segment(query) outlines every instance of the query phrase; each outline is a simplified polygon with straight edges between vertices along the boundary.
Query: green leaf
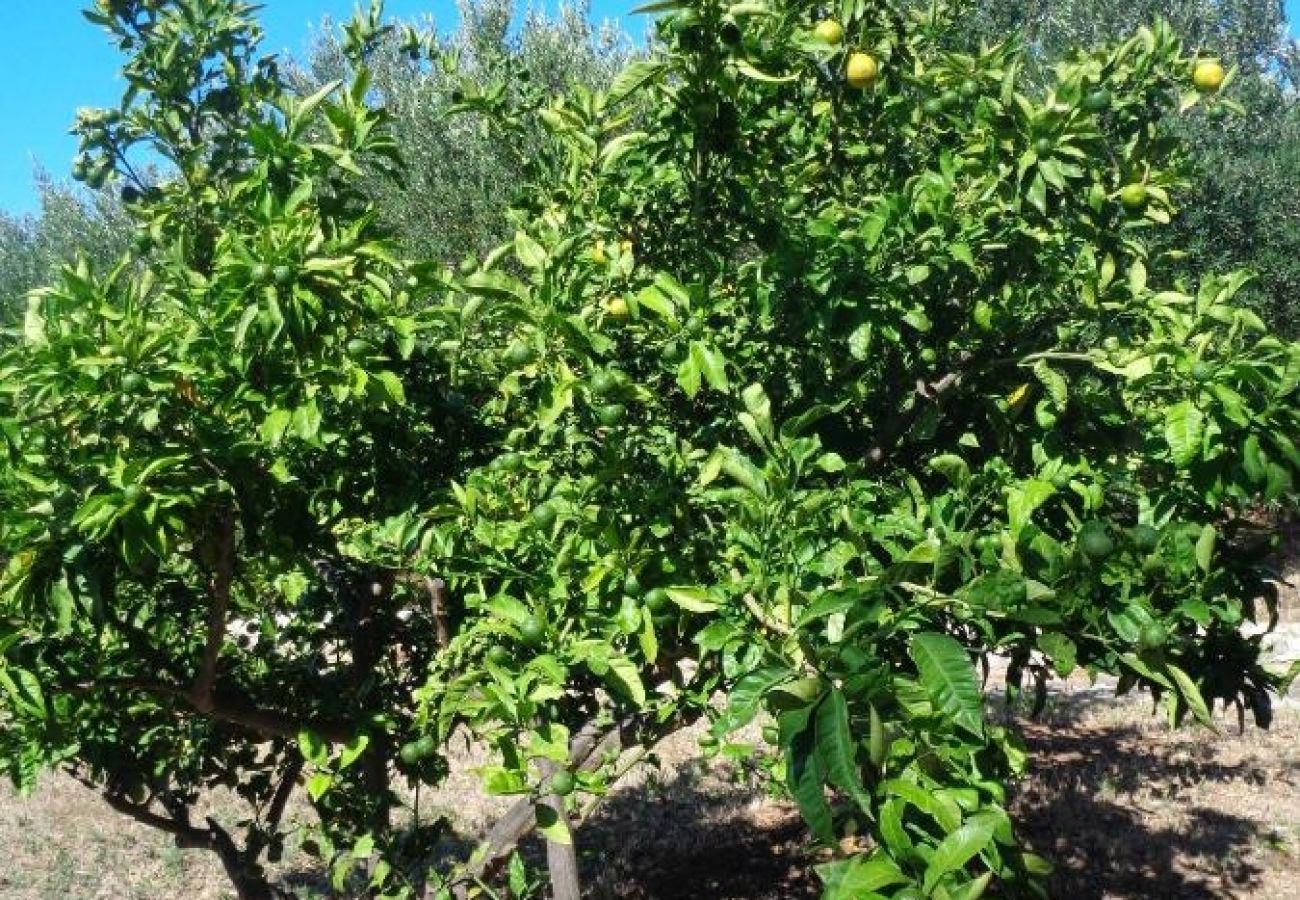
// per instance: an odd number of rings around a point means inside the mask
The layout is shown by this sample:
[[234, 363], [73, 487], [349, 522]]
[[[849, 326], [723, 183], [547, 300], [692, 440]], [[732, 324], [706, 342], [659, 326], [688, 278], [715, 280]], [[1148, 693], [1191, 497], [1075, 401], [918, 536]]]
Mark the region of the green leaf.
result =
[[957, 829], [946, 836], [935, 849], [926, 869], [923, 886], [924, 892], [931, 893], [942, 878], [949, 873], [962, 868], [975, 856], [985, 849], [992, 841], [996, 824], [992, 816], [978, 815], [970, 818]]
[[678, 606], [692, 612], [703, 613], [712, 612], [722, 605], [710, 595], [705, 589], [698, 587], [667, 587], [665, 591], [670, 600]]
[[1029, 522], [1033, 512], [1055, 494], [1056, 490], [1051, 482], [1031, 479], [1018, 486], [1009, 489], [1007, 493], [1007, 504], [1009, 527], [1013, 536], [1017, 536]]
[[308, 729], [299, 732], [298, 739], [299, 748], [305, 760], [315, 766], [322, 767], [327, 766], [329, 762], [329, 746], [318, 733]]
[[515, 236], [515, 254], [522, 265], [530, 269], [539, 270], [543, 269], [547, 262], [547, 255], [545, 249], [535, 240], [520, 229]]
[[535, 805], [537, 829], [547, 841], [566, 846], [572, 844], [572, 834], [567, 821], [548, 805], [539, 803]]
[[816, 738], [818, 751], [825, 763], [830, 782], [853, 798], [864, 812], [870, 814], [872, 805], [859, 776], [859, 767], [856, 755], [856, 744], [850, 730], [847, 703], [840, 689], [832, 689], [819, 705], [816, 716]]
[[403, 383], [397, 375], [389, 371], [381, 371], [373, 375], [374, 380], [379, 384], [387, 401], [398, 406], [405, 406], [406, 400]]
[[339, 760], [339, 769], [346, 769], [356, 762], [365, 751], [370, 742], [370, 737], [365, 734], [360, 734], [345, 743], [342, 748]]
[[639, 707], [644, 706], [646, 701], [646, 691], [636, 665], [625, 656], [614, 654], [608, 658], [609, 669], [608, 673], [613, 683], [613, 688], [619, 691]]
[[1164, 436], [1172, 454], [1173, 461], [1178, 468], [1186, 468], [1200, 457], [1205, 424], [1203, 414], [1189, 401], [1183, 401], [1167, 409], [1165, 416]]
[[823, 900], [854, 900], [889, 886], [906, 883], [909, 879], [892, 859], [879, 849], [868, 856], [856, 856], [849, 859], [816, 866], [817, 873], [825, 885]]
[[1212, 566], [1214, 551], [1217, 540], [1217, 532], [1213, 525], [1205, 524], [1201, 531], [1195, 546], [1195, 556], [1198, 567], [1204, 572], [1208, 574]]
[[322, 772], [314, 774], [307, 779], [306, 784], [306, 789], [309, 796], [313, 802], [318, 802], [324, 794], [328, 792], [333, 785], [334, 781], [332, 774]]
[[690, 349], [690, 357], [708, 385], [719, 392], [726, 392], [730, 386], [726, 373], [726, 361], [724, 356], [717, 350], [697, 341], [692, 341]]
[[1036, 376], [1046, 389], [1049, 397], [1058, 411], [1064, 410], [1068, 403], [1068, 386], [1064, 377], [1040, 360], [1034, 365], [1033, 370]]
[[770, 689], [793, 679], [795, 674], [787, 668], [775, 666], [759, 669], [749, 673], [738, 680], [728, 695], [726, 712], [719, 720], [719, 729], [724, 734], [740, 729], [753, 720], [759, 711], [763, 699]]
[[606, 103], [611, 106], [617, 104], [646, 85], [660, 78], [667, 70], [666, 64], [656, 60], [641, 60], [629, 64], [614, 80], [606, 93]]
[[1166, 663], [1165, 668], [1177, 687], [1180, 694], [1197, 720], [1213, 730], [1215, 728], [1210, 710], [1199, 689], [1195, 682], [1184, 670], [1171, 663]]
[[955, 725], [977, 737], [984, 737], [983, 701], [972, 665], [965, 649], [953, 638], [944, 634], [925, 632], [913, 635], [909, 648], [909, 653], [917, 666], [921, 684], [934, 703], [937, 711]]
[[807, 824], [815, 838], [824, 844], [831, 845], [835, 840], [831, 808], [825, 794], [825, 770], [815, 741], [808, 732], [802, 732], [792, 743], [787, 754], [787, 783]]
[[970, 482], [970, 472], [969, 467], [965, 460], [955, 454], [942, 454], [933, 458], [929, 462], [929, 467], [944, 476], [956, 487], [964, 487]]

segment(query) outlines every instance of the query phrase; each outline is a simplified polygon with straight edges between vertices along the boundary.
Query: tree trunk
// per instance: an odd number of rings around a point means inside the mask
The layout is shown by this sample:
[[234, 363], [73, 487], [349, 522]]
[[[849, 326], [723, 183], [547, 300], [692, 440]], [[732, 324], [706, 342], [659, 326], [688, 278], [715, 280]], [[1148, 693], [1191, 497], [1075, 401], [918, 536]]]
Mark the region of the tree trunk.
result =
[[[553, 900], [580, 900], [581, 890], [574, 836], [568, 818], [563, 797], [552, 793], [542, 797], [542, 805], [552, 810], [568, 841], [547, 839], [546, 844], [548, 869], [551, 881]], [[559, 767], [549, 760], [542, 760], [540, 766], [544, 779], [548, 782]]]

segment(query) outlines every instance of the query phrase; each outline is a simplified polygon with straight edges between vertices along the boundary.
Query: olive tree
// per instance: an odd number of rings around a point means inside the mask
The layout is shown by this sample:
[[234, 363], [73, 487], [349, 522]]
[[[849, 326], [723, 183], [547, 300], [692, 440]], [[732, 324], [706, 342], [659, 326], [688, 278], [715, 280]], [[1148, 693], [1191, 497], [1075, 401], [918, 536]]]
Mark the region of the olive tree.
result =
[[[450, 115], [460, 100], [493, 84], [514, 95], [551, 96], [575, 86], [606, 87], [630, 56], [629, 38], [610, 24], [598, 29], [589, 22], [590, 5], [563, 6], [553, 18], [534, 11], [515, 22], [515, 4], [505, 0], [459, 3], [459, 30], [440, 35], [430, 22], [395, 23], [366, 62], [372, 73], [372, 87], [392, 116], [391, 135], [403, 159], [402, 178], [370, 177], [361, 182], [386, 224], [412, 255], [453, 263], [485, 252], [508, 235], [506, 212], [524, 185], [525, 162], [541, 148], [540, 133], [517, 134], [510, 143], [499, 143], [477, 120]], [[297, 77], [304, 92], [346, 74], [349, 65], [339, 39], [328, 32], [315, 44]], [[438, 65], [425, 64], [430, 55], [437, 57]]]

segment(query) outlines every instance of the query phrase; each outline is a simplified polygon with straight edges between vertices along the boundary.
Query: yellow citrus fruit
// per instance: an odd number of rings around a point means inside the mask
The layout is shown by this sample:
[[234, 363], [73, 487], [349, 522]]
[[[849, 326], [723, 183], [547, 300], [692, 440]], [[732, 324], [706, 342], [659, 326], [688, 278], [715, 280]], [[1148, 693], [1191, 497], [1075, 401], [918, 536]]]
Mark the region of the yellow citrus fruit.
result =
[[620, 242], [620, 250], [623, 255], [632, 254], [633, 248], [632, 241], [628, 240], [624, 240]]
[[1224, 68], [1218, 61], [1208, 60], [1197, 63], [1193, 75], [1193, 82], [1198, 91], [1205, 93], [1216, 93], [1222, 85], [1226, 75]]
[[813, 31], [816, 37], [828, 44], [835, 45], [839, 45], [843, 39], [843, 29], [839, 22], [833, 19], [826, 19], [818, 23]]
[[875, 58], [864, 52], [855, 52], [849, 56], [846, 69], [846, 79], [850, 86], [859, 89], [866, 89], [875, 84], [879, 74], [879, 66]]
[[597, 240], [591, 251], [591, 259], [597, 264], [604, 264], [607, 260], [607, 256], [605, 250], [605, 243], [603, 239]]
[[609, 315], [616, 318], [626, 318], [630, 313], [630, 308], [626, 300], [621, 297], [616, 297], [605, 300], [604, 307]]

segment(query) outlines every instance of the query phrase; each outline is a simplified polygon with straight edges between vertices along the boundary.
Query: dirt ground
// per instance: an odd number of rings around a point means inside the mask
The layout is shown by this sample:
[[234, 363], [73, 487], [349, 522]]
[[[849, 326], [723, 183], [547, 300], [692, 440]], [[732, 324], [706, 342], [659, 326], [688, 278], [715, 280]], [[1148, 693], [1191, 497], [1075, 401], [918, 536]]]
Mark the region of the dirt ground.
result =
[[[1056, 863], [1050, 896], [1063, 900], [1136, 900], [1220, 898], [1300, 900], [1300, 696], [1279, 705], [1271, 730], [1237, 730], [1235, 720], [1222, 719], [1217, 733], [1194, 726], [1173, 732], [1141, 702], [1114, 700], [1105, 686], [1057, 685], [1041, 722], [1021, 724], [1031, 757], [1031, 772], [1017, 790], [1012, 812], [1024, 842]], [[764, 796], [743, 770], [696, 761], [695, 735], [682, 732], [657, 749], [658, 761], [633, 770], [578, 834], [588, 896], [608, 900], [797, 900], [819, 896], [811, 860], [801, 850], [806, 834], [795, 809]], [[96, 796], [67, 777], [49, 774], [34, 797], [22, 799], [0, 785], [0, 900], [216, 900], [232, 896], [216, 863], [206, 852], [177, 850], [166, 838], [109, 810]], [[460, 776], [438, 798], [466, 833], [474, 833], [501, 808], [501, 803], [470, 805], [476, 789], [468, 776]], [[327, 898], [321, 879], [291, 842], [282, 876], [302, 900]], [[1300, 601], [1292, 588], [1280, 632], [1266, 644], [1279, 662], [1300, 657]]]

